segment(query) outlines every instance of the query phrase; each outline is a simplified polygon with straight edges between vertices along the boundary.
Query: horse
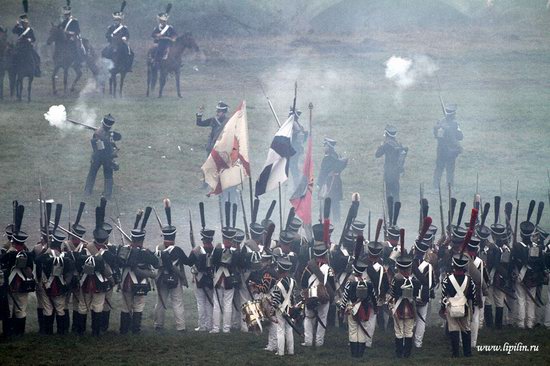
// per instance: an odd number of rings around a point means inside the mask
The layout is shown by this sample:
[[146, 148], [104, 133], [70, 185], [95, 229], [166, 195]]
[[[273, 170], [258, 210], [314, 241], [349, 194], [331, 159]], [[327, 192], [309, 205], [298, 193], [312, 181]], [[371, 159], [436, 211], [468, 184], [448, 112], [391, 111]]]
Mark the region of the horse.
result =
[[168, 74], [173, 73], [175, 74], [175, 78], [177, 93], [178, 97], [182, 97], [180, 90], [180, 77], [183, 52], [188, 48], [198, 52], [199, 48], [192, 36], [191, 33], [187, 32], [181, 36], [177, 37], [173, 45], [169, 48], [167, 56], [161, 60], [160, 64], [156, 64], [154, 60], [156, 51], [156, 47], [152, 47], [148, 52], [147, 69], [147, 90], [146, 95], [149, 96], [150, 92], [154, 91], [159, 72], [160, 72], [159, 85], [159, 93], [158, 97], [161, 98]]
[[8, 69], [8, 65], [7, 61], [8, 57], [9, 44], [7, 38], [7, 33], [0, 31], [0, 100], [4, 99], [3, 98], [4, 80], [6, 70]]
[[[59, 70], [63, 68], [63, 79], [64, 93], [67, 94], [68, 73], [71, 67], [76, 72], [76, 77], [73, 82], [70, 89], [71, 93], [75, 91], [75, 87], [82, 75], [80, 56], [73, 43], [67, 39], [62, 28], [55, 26], [52, 22], [47, 41], [47, 45], [55, 44], [53, 58], [54, 66], [54, 70], [52, 74], [52, 82], [53, 94], [57, 95], [56, 82], [56, 77]], [[87, 39], [82, 39], [82, 43], [86, 51], [86, 56], [84, 61], [94, 76], [97, 76], [98, 69], [95, 63], [96, 59], [94, 50]]]
[[18, 101], [22, 101], [23, 83], [24, 78], [27, 78], [28, 82], [27, 87], [27, 102], [31, 102], [31, 96], [32, 84], [35, 74], [36, 65], [35, 64], [34, 50], [31, 44], [27, 42], [18, 42], [14, 48], [13, 53], [10, 70], [10, 78], [15, 81], [15, 93]]
[[109, 94], [116, 98], [117, 90], [117, 74], [120, 74], [120, 79], [119, 96], [122, 97], [123, 84], [127, 73], [131, 72], [133, 63], [133, 53], [126, 42], [125, 42], [119, 37], [114, 37], [111, 44], [106, 47], [102, 52], [102, 57], [109, 59], [113, 62], [113, 66], [110, 70], [109, 89]]

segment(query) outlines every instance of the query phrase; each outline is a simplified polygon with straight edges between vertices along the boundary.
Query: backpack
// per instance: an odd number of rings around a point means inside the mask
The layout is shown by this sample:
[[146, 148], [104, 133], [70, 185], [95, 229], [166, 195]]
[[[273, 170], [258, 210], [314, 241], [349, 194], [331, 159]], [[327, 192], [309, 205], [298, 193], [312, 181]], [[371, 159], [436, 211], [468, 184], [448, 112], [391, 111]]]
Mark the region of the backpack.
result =
[[454, 288], [456, 292], [455, 296], [448, 298], [447, 310], [451, 318], [460, 318], [466, 316], [466, 307], [467, 299], [464, 293], [468, 284], [469, 280], [469, 276], [465, 276], [464, 280], [461, 286], [459, 286], [454, 275], [450, 275], [449, 280]]

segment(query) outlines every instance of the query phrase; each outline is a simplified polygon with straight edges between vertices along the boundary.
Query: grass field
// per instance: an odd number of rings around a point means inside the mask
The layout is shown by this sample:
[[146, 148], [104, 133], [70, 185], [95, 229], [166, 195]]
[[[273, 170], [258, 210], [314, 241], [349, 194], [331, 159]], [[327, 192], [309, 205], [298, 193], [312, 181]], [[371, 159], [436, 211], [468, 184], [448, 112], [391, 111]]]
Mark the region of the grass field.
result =
[[[206, 201], [209, 226], [218, 227], [217, 198], [206, 198], [200, 187], [200, 168], [205, 158], [204, 148], [209, 130], [195, 127], [194, 116], [199, 105], [205, 104], [207, 115], [214, 112], [216, 102], [223, 99], [234, 109], [243, 98], [247, 100], [253, 177], [259, 173], [276, 126], [259, 85], [260, 79], [280, 115], [284, 117], [293, 97], [293, 82], [298, 81], [298, 106], [303, 112], [302, 121], [307, 121], [307, 103], [313, 102], [314, 159], [317, 172], [322, 156], [321, 140], [327, 135], [338, 140], [337, 150], [351, 160], [343, 176], [345, 197], [356, 191], [363, 195], [359, 218], [366, 220], [369, 209], [375, 218], [381, 214], [382, 162], [373, 157], [387, 122], [399, 127], [399, 139], [410, 148], [401, 185], [402, 206], [400, 224], [407, 229], [407, 247], [411, 244], [417, 222], [419, 185], [423, 183], [438, 227], [437, 193], [431, 187], [436, 145], [431, 126], [441, 117], [436, 76], [424, 78], [397, 96], [397, 88], [384, 77], [384, 62], [393, 55], [407, 57], [426, 55], [437, 65], [443, 99], [459, 104], [458, 117], [465, 136], [463, 154], [458, 158], [454, 196], [470, 205], [479, 173], [479, 191], [485, 202], [501, 191], [504, 201], [515, 200], [516, 183], [519, 179], [520, 215], [524, 218], [528, 199], [547, 200], [550, 132], [548, 117], [550, 113], [550, 38], [547, 28], [498, 24], [432, 30], [380, 31], [338, 36], [313, 35], [243, 38], [196, 38], [202, 53], [186, 57], [182, 70], [183, 99], [177, 99], [171, 78], [163, 99], [145, 97], [145, 55], [148, 39], [132, 40], [137, 55], [134, 73], [128, 76], [123, 99], [113, 99], [96, 92], [55, 97], [50, 94], [51, 58], [43, 55], [43, 78], [35, 79], [31, 104], [0, 100], [0, 216], [7, 225], [10, 220], [12, 199], [17, 199], [27, 207], [22, 229], [30, 234], [29, 244], [38, 239], [38, 177], [42, 178], [45, 195], [67, 205], [70, 192], [74, 207], [81, 198], [89, 204], [82, 222], [90, 229], [94, 220], [91, 209], [98, 203], [103, 181], [100, 172], [93, 198], [82, 197], [91, 152], [88, 131], [74, 129], [65, 131], [49, 126], [42, 116], [51, 105], [64, 104], [70, 116], [97, 115], [91, 122], [97, 124], [103, 114], [111, 112], [117, 119], [116, 129], [123, 134], [119, 162], [122, 169], [115, 174], [115, 194], [124, 228], [129, 228], [136, 210], [150, 204], [160, 208], [164, 197], [172, 198], [175, 224], [179, 229], [178, 244], [189, 251], [187, 207], [192, 209], [197, 230], [197, 202]], [[148, 314], [141, 337], [120, 337], [113, 332], [101, 339], [66, 337], [43, 338], [33, 333], [9, 343], [0, 343], [0, 364], [174, 364], [351, 364], [345, 334], [329, 331], [327, 346], [320, 350], [303, 350], [296, 339], [297, 356], [282, 360], [261, 351], [266, 339], [249, 334], [211, 336], [189, 332], [183, 336], [170, 331], [160, 335], [151, 330], [151, 313], [155, 296], [148, 296]], [[539, 353], [483, 354], [468, 360], [450, 360], [447, 341], [441, 328], [434, 327], [427, 330], [425, 350], [410, 361], [415, 364], [547, 364], [549, 346], [547, 330], [521, 331], [509, 328], [500, 333], [481, 330], [480, 344], [520, 343], [541, 345]], [[393, 336], [388, 333], [378, 335], [368, 361], [383, 364], [398, 363], [393, 357]], [[196, 315], [191, 291], [186, 298], [188, 329], [195, 327]], [[154, 247], [160, 239], [157, 225], [150, 223], [145, 246]], [[269, 193], [262, 201], [261, 216], [276, 193]], [[108, 204], [108, 216], [117, 216], [115, 201]], [[99, 50], [104, 41], [98, 36], [91, 39]], [[543, 217], [542, 226], [550, 227], [548, 210]], [[118, 329], [116, 313], [111, 328]], [[69, 220], [65, 211], [62, 222]]]

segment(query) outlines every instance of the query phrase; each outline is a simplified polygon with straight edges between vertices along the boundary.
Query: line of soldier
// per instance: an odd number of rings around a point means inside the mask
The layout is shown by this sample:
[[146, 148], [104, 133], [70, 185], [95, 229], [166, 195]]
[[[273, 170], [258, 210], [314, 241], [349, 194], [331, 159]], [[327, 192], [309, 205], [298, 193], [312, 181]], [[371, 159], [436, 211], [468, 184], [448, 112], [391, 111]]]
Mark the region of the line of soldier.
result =
[[113, 289], [119, 287], [122, 293], [120, 333], [139, 333], [147, 293], [156, 285], [157, 301], [154, 312], [154, 328], [164, 329], [164, 312], [172, 306], [177, 331], [186, 331], [182, 286], [188, 286], [184, 266], [190, 266], [198, 313], [198, 330], [212, 333], [269, 329], [266, 350], [282, 355], [294, 353], [294, 332], [303, 333], [303, 347], [323, 347], [326, 328], [338, 320], [341, 327], [347, 326], [352, 357], [363, 357], [366, 349], [371, 347], [376, 329], [383, 331], [394, 325], [396, 357], [411, 357], [413, 345], [421, 349], [431, 301], [439, 283], [441, 287], [440, 315], [445, 319], [453, 356], [458, 356], [461, 338], [464, 356], [471, 356], [480, 326], [502, 328], [507, 307], [508, 322], [531, 329], [535, 323], [534, 308], [542, 303], [540, 294], [549, 263], [550, 251], [544, 244], [549, 234], [540, 227], [544, 204], [539, 204], [535, 222], [531, 222], [536, 203], [530, 202], [527, 219], [519, 224], [520, 241], [514, 242], [511, 222], [512, 203], [505, 204], [505, 224], [500, 224], [500, 197], [494, 198], [495, 221], [488, 228], [485, 224], [491, 204], [475, 205], [479, 218], [473, 214], [468, 226], [462, 223], [466, 204], [461, 202], [457, 222], [452, 224], [457, 200], [452, 200], [447, 236], [434, 243], [438, 228], [432, 224], [427, 200], [422, 201], [422, 226], [410, 252], [405, 251], [404, 230], [397, 225], [401, 204], [388, 198], [388, 220], [378, 220], [374, 241], [364, 240], [366, 224], [356, 219], [360, 198], [355, 194], [339, 241], [331, 241], [332, 227], [327, 210], [321, 223], [312, 226], [313, 239], [309, 242], [304, 235], [301, 220], [291, 211], [277, 242], [271, 239], [276, 226], [270, 218], [276, 203], [272, 202], [264, 219], [258, 222], [259, 199], [255, 201], [250, 226], [244, 230], [236, 228], [237, 205], [226, 202], [222, 242], [214, 246], [215, 231], [207, 227], [201, 202], [201, 245], [194, 245], [188, 256], [175, 242], [177, 230], [173, 225], [170, 200], [164, 202], [167, 224], [162, 227], [163, 241], [154, 252], [144, 248], [145, 228], [152, 211], [149, 207], [138, 213], [127, 244], [113, 245], [109, 239], [113, 227], [104, 221], [107, 202], [104, 198], [96, 209], [96, 223], [91, 243], [83, 239], [86, 230], [80, 223], [85, 204], [81, 202], [75, 222], [68, 231], [59, 225], [62, 207], [57, 203], [54, 218], [50, 225], [52, 204], [46, 201], [40, 242], [31, 249], [25, 245], [28, 236], [21, 230], [24, 208], [15, 201], [13, 222], [5, 229], [10, 245], [3, 250], [0, 260], [3, 275], [2, 294], [4, 335], [24, 333], [29, 292], [36, 292], [39, 331], [51, 335], [55, 317], [59, 334], [69, 331], [69, 308], [72, 301], [72, 330], [82, 335], [86, 328], [87, 313], [91, 313], [92, 334], [97, 336], [108, 329]]

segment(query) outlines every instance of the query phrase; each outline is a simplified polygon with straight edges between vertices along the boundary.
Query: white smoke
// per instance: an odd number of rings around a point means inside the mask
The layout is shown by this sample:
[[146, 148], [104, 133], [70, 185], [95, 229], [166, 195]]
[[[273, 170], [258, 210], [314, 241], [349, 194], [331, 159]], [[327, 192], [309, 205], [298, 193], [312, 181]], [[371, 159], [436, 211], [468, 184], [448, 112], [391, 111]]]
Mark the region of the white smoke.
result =
[[67, 115], [66, 110], [64, 105], [52, 105], [49, 109], [44, 115], [44, 118], [48, 121], [51, 126], [62, 129], [68, 128], [70, 126], [66, 123]]
[[396, 102], [400, 104], [402, 94], [405, 90], [413, 86], [417, 83], [434, 74], [438, 69], [437, 65], [428, 57], [424, 55], [420, 55], [412, 58], [412, 59], [395, 56], [390, 57], [386, 62], [385, 77], [393, 82], [397, 88], [395, 95]]

